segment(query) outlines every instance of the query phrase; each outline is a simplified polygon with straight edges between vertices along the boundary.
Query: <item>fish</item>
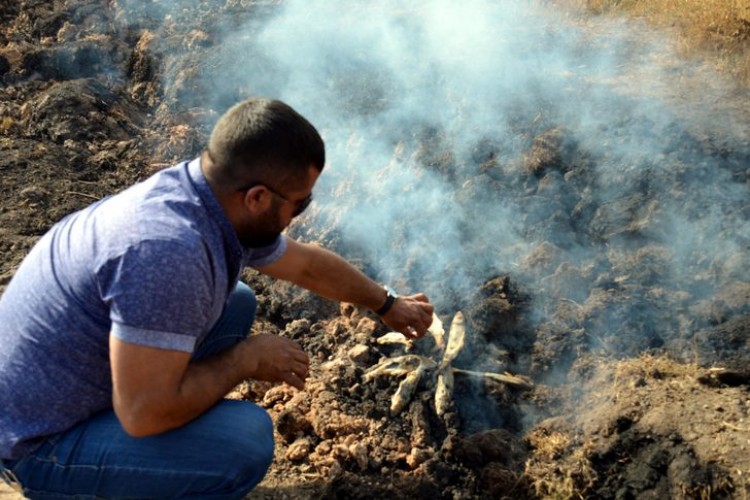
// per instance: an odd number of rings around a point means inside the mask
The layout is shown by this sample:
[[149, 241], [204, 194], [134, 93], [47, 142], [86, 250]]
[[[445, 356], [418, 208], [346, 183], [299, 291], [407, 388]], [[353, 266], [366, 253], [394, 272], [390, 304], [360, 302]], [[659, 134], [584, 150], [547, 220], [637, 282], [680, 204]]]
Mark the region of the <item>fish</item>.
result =
[[451, 369], [455, 373], [470, 376], [487, 378], [492, 380], [525, 389], [532, 389], [534, 386], [533, 382], [528, 378], [524, 376], [516, 375], [506, 372], [502, 374], [487, 372], [480, 372], [455, 368]]
[[409, 348], [413, 346], [413, 342], [409, 339], [405, 337], [401, 332], [391, 331], [377, 338], [376, 342], [381, 345], [385, 345], [400, 344], [405, 346]]
[[414, 393], [420, 381], [422, 376], [426, 369], [424, 364], [420, 364], [416, 369], [408, 373], [404, 380], [400, 383], [398, 388], [392, 397], [390, 409], [391, 415], [395, 415], [401, 412], [408, 404], [411, 400]]
[[445, 414], [452, 401], [454, 385], [454, 379], [453, 372], [450, 367], [446, 366], [438, 372], [435, 394], [435, 406], [437, 415], [441, 417]]
[[440, 319], [437, 314], [433, 313], [433, 319], [428, 331], [433, 337], [435, 341], [436, 346], [441, 350], [445, 348], [445, 333], [442, 321]]
[[448, 338], [447, 345], [444, 352], [443, 358], [440, 365], [443, 368], [451, 364], [453, 360], [455, 360], [463, 347], [465, 342], [465, 320], [462, 312], [458, 311], [455, 315], [451, 323]]
[[400, 376], [417, 369], [423, 362], [421, 356], [413, 355], [404, 355], [385, 359], [365, 372], [363, 376], [363, 381], [368, 382], [379, 376], [384, 376], [388, 375], [395, 376]]

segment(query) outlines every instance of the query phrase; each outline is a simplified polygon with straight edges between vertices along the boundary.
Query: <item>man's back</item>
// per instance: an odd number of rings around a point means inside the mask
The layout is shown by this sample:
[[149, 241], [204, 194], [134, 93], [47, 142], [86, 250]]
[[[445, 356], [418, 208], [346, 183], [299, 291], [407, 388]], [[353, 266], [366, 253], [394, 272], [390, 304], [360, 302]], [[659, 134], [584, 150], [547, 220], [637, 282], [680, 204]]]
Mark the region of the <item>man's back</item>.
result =
[[[36, 245], [19, 268], [0, 300], [0, 405], [0, 458], [12, 458], [35, 446], [34, 438], [61, 431], [99, 411], [112, 406], [108, 340], [114, 324], [123, 335], [148, 336], [149, 332], [171, 332], [175, 341], [164, 346], [191, 350], [198, 334], [216, 320], [231, 282], [224, 259], [224, 235], [211, 221], [203, 202], [192, 183], [185, 163], [61, 220]], [[195, 280], [195, 274], [205, 276], [205, 268], [219, 265], [224, 270], [217, 275]], [[164, 295], [180, 293], [185, 307], [171, 299], [159, 300]], [[224, 289], [220, 293], [207, 289], [216, 285]]]

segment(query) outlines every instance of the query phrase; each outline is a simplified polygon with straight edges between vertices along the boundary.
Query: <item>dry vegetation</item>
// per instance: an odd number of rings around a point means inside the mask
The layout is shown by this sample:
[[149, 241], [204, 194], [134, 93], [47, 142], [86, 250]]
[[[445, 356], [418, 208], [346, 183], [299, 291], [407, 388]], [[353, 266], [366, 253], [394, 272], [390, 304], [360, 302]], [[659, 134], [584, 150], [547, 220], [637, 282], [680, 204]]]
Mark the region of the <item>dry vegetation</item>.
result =
[[[526, 463], [526, 473], [532, 478], [535, 492], [540, 498], [743, 498], [747, 498], [749, 463], [745, 449], [747, 428], [743, 418], [737, 426], [726, 420], [742, 404], [747, 405], [746, 389], [726, 385], [728, 372], [718, 368], [707, 369], [691, 364], [678, 363], [665, 356], [643, 355], [613, 363], [595, 359], [583, 360], [575, 369], [588, 373], [581, 382], [583, 399], [573, 403], [568, 411], [540, 423], [526, 436], [534, 452]], [[628, 489], [650, 474], [661, 458], [666, 456], [672, 465], [665, 468], [662, 477], [634, 495]], [[624, 474], [630, 478], [629, 484], [613, 486], [608, 481]], [[716, 455], [715, 450], [725, 447], [740, 450], [739, 454]], [[691, 463], [689, 470], [681, 471], [675, 463]]]
[[[592, 261], [570, 262], [554, 242], [544, 240], [525, 256], [516, 272], [519, 284], [540, 282], [553, 316], [540, 326], [525, 321], [528, 299], [516, 282], [502, 276], [486, 282], [475, 298], [465, 298], [474, 333], [461, 361], [466, 366], [479, 359], [500, 373], [511, 363], [537, 375], [539, 382], [530, 392], [491, 383], [477, 385], [460, 379], [453, 415], [444, 420], [435, 416], [432, 379], [424, 380], [410, 406], [396, 417], [389, 414], [390, 398], [400, 381], [386, 377], [364, 384], [361, 376], [373, 363], [401, 348], [380, 346], [373, 338], [382, 326], [348, 306], [338, 307], [255, 277], [263, 316], [255, 328], [284, 335], [303, 343], [314, 363], [305, 392], [248, 381], [231, 396], [259, 402], [273, 416], [277, 431], [277, 455], [270, 474], [248, 499], [387, 498], [706, 498], [746, 500], [750, 489], [750, 401], [749, 342], [750, 288], [744, 251], [725, 261], [683, 270], [677, 288], [662, 286], [672, 266], [670, 249], [658, 243], [632, 248], [614, 243]], [[210, 117], [208, 104], [200, 103], [178, 115], [174, 103], [201, 89], [198, 61], [211, 59], [210, 29], [222, 15], [239, 15], [250, 2], [194, 0], [178, 20], [163, 26], [143, 15], [140, 28], [81, 34], [68, 43], [69, 25], [58, 26], [64, 14], [75, 20], [111, 15], [97, 0], [29, 1], [0, 3], [6, 39], [22, 41], [0, 50], [0, 71], [5, 56], [7, 87], [0, 86], [0, 145], [8, 150], [0, 163], [3, 178], [0, 235], [0, 287], [6, 284], [23, 255], [54, 220], [149, 173], [200, 147], [200, 116]], [[628, 184], [629, 195], [605, 204], [595, 194], [620, 182], [622, 175], [595, 183], [591, 165], [600, 158], [578, 144], [571, 129], [541, 115], [515, 126], [528, 141], [528, 151], [501, 162], [491, 139], [480, 140], [466, 178], [437, 130], [418, 141], [418, 164], [460, 180], [459, 201], [486, 190], [521, 199], [519, 213], [535, 220], [541, 231], [575, 219], [583, 239], [613, 239], [661, 230], [656, 201], [669, 200], [691, 214], [701, 216], [702, 185], [688, 178], [689, 171], [712, 186], [707, 165], [750, 187], [750, 151], [727, 135], [687, 132], [687, 121], [665, 130], [625, 112], [602, 130], [602, 140], [626, 136], [633, 125], [658, 134], [669, 151], [652, 162], [635, 162], [651, 180], [665, 174], [666, 189], [642, 189], [639, 183]], [[610, 18], [633, 17], [647, 30], [668, 31], [682, 54], [718, 66], [750, 86], [750, 0], [540, 0], [584, 12], [591, 41], [607, 41]], [[126, 81], [116, 88], [100, 69], [80, 65], [64, 74], [54, 64], [96, 53], [87, 43], [100, 40], [101, 53], [125, 66]], [[614, 73], [613, 94], [652, 91], [633, 84], [647, 77], [634, 64]], [[641, 353], [646, 342], [680, 354], [680, 359]], [[746, 201], [738, 209], [724, 201], [715, 210], [750, 215]], [[178, 76], [173, 84], [161, 90], [158, 81], [168, 69]], [[746, 110], [747, 100], [721, 95], [732, 106]], [[0, 500], [20, 499], [0, 482]], [[692, 91], [680, 96], [700, 114]], [[55, 34], [62, 46], [47, 45], [47, 32]], [[110, 29], [112, 22], [92, 23], [87, 26]], [[411, 154], [401, 142], [396, 156]], [[681, 84], [676, 70], [667, 84]], [[118, 6], [140, 3], [121, 0], [109, 3]], [[574, 100], [586, 89], [566, 93]]]
[[716, 62], [719, 68], [732, 74], [743, 84], [750, 84], [750, 0], [563, 0], [563, 3], [579, 8], [583, 8], [597, 15], [625, 15], [643, 20], [653, 27], [675, 29], [675, 45], [683, 56], [709, 59]]

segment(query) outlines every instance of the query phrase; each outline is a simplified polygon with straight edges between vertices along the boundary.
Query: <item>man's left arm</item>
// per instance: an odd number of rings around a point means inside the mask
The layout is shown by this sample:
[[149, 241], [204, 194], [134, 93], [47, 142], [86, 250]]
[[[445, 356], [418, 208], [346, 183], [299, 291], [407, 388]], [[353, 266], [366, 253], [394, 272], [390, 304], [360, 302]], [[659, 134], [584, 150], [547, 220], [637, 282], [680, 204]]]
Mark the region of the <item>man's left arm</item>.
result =
[[[283, 256], [271, 264], [258, 268], [259, 271], [275, 278], [291, 282], [329, 299], [350, 303], [376, 311], [384, 305], [387, 297], [385, 289], [340, 256], [315, 244], [301, 243], [288, 238], [286, 251]], [[426, 296], [422, 293], [409, 296], [399, 296], [387, 312], [382, 315], [383, 323], [410, 338], [419, 338], [425, 334], [432, 321], [433, 307]]]

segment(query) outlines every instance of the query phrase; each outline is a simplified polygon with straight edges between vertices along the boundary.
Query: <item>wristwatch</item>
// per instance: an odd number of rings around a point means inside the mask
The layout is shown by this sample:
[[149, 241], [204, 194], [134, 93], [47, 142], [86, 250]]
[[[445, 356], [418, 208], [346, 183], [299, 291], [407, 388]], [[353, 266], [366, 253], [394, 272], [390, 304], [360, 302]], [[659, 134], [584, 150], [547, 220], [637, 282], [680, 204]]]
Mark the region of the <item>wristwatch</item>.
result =
[[388, 312], [394, 303], [397, 296], [388, 286], [384, 286], [386, 293], [386, 299], [384, 304], [380, 308], [375, 311], [378, 315], [382, 316]]

